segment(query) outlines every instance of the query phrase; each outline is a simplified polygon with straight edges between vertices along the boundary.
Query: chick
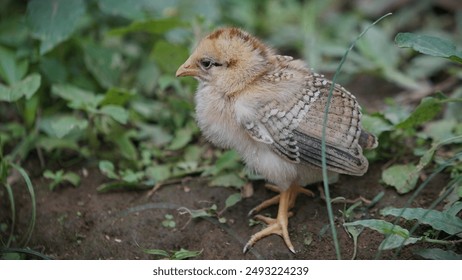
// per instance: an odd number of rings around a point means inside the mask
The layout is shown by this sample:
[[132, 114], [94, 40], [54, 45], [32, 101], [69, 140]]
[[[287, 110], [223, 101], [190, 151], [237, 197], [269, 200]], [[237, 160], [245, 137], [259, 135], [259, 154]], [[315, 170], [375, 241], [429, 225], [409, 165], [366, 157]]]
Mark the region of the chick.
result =
[[[297, 195], [301, 193], [313, 195], [302, 186], [322, 181], [321, 158], [321, 146], [324, 114], [331, 82], [320, 75], [313, 72], [303, 61], [276, 54], [274, 50], [246, 32], [237, 28], [219, 28], [201, 40], [192, 54], [176, 72], [176, 77], [191, 76], [200, 81], [195, 96], [197, 122], [204, 136], [216, 146], [227, 149], [235, 149], [242, 157], [247, 166], [275, 185], [280, 194], [274, 198], [266, 201], [250, 211], [251, 215], [268, 206], [279, 203], [278, 213], [275, 219], [259, 216], [268, 226], [251, 237], [244, 248], [244, 253], [259, 240], [271, 234], [280, 235], [291, 252], [296, 253], [288, 234], [288, 218], [293, 214], [289, 211], [294, 205]], [[372, 149], [378, 145], [376, 137], [362, 129], [360, 107], [354, 96], [341, 86], [335, 83], [329, 109], [325, 136], [327, 169], [329, 176], [344, 174], [360, 176], [368, 170], [368, 161], [363, 155], [363, 149]]]

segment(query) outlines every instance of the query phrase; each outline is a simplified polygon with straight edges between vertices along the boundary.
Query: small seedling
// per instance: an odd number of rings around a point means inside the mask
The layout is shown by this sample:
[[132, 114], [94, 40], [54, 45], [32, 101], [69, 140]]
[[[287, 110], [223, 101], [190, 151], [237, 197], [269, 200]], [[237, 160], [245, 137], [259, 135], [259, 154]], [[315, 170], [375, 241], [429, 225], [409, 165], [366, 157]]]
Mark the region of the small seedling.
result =
[[59, 170], [55, 172], [53, 172], [50, 170], [46, 170], [43, 175], [46, 178], [52, 180], [52, 181], [49, 186], [49, 190], [53, 191], [57, 186], [67, 182], [76, 187], [80, 184], [80, 180], [81, 180], [80, 176], [75, 173], [70, 171], [68, 172], [64, 172], [63, 170]]
[[176, 226], [176, 222], [172, 219], [174, 218], [173, 215], [169, 214], [166, 214], [164, 215], [165, 219], [166, 220], [162, 221], [162, 226], [166, 227], [167, 228], [175, 228]]
[[176, 251], [170, 251], [170, 253], [164, 250], [158, 249], [143, 249], [142, 251], [145, 253], [162, 257], [164, 259], [176, 260], [180, 260], [192, 258], [199, 256], [202, 252], [202, 250], [200, 251], [192, 251], [181, 248], [180, 250]]

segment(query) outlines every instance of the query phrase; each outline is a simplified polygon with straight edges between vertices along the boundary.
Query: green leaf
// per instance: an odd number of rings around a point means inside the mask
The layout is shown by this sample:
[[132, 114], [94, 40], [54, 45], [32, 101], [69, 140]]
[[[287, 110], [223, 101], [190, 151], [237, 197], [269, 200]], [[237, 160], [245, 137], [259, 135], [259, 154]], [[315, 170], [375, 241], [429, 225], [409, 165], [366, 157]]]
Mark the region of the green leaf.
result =
[[134, 171], [130, 169], [128, 169], [120, 171], [120, 175], [122, 180], [129, 183], [136, 183], [140, 182], [144, 175], [143, 172], [134, 172]]
[[462, 211], [462, 201], [457, 201], [448, 209], [445, 212], [450, 215], [455, 216], [461, 211]]
[[214, 215], [208, 211], [208, 209], [191, 209], [188, 211], [193, 219], [201, 217], [210, 217]]
[[457, 120], [449, 118], [445, 118], [443, 119], [430, 122], [425, 125], [424, 130], [425, 135], [432, 139], [433, 139], [434, 142], [444, 141], [445, 140], [456, 136], [455, 129], [456, 129], [458, 124], [461, 124]]
[[44, 76], [52, 83], [56, 84], [65, 83], [69, 75], [67, 66], [64, 61], [62, 61], [56, 58], [41, 57], [39, 67]]
[[358, 240], [359, 235], [361, 234], [364, 228], [363, 226], [359, 225], [357, 226], [347, 226], [346, 229], [351, 236], [353, 240], [354, 251], [351, 259], [355, 259], [357, 254]]
[[404, 238], [398, 235], [393, 234], [387, 237], [386, 237], [384, 241], [378, 247], [382, 250], [388, 250], [398, 248], [403, 246], [408, 245], [414, 244], [422, 240], [422, 238], [408, 237], [410, 238]]
[[218, 174], [224, 170], [234, 170], [240, 167], [240, 158], [239, 154], [235, 151], [233, 150], [229, 150], [220, 155], [215, 164], [210, 167], [204, 172], [203, 176], [213, 175], [217, 175]]
[[462, 86], [460, 86], [455, 89], [451, 95], [452, 100], [453, 99], [457, 99], [460, 101], [456, 102], [451, 102], [447, 104], [446, 109], [444, 113], [444, 119], [453, 119], [459, 122], [460, 123], [462, 123], [462, 114], [459, 113], [462, 111]]
[[457, 50], [455, 45], [451, 42], [444, 40], [440, 38], [426, 35], [421, 35], [410, 33], [398, 33], [395, 39], [395, 41], [399, 47], [412, 48], [417, 51], [421, 53], [433, 56], [441, 57], [449, 59], [455, 62], [462, 63], [462, 52]]
[[159, 68], [153, 60], [149, 59], [142, 62], [142, 64], [136, 76], [136, 85], [135, 83], [136, 88], [145, 93], [153, 93], [158, 83], [159, 76], [161, 75]]
[[432, 97], [425, 97], [421, 102], [408, 118], [396, 125], [397, 128], [402, 128], [404, 129], [411, 128], [426, 122], [434, 118], [441, 110], [443, 106], [440, 99]]
[[178, 210], [179, 214], [181, 214], [182, 215], [187, 213], [190, 214], [191, 218], [193, 219], [203, 217], [211, 217], [215, 215], [216, 213], [216, 205], [214, 204], [213, 206], [207, 209], [189, 209], [185, 207], [180, 207]]
[[193, 135], [193, 131], [189, 128], [186, 128], [188, 127], [177, 130], [174, 137], [172, 141], [168, 147], [169, 150], [178, 150], [185, 147], [191, 140]]
[[103, 160], [99, 162], [99, 169], [101, 172], [103, 174], [109, 178], [114, 179], [119, 179], [119, 177], [115, 172], [115, 168], [113, 163], [109, 161], [105, 160]]
[[62, 84], [58, 85], [52, 85], [52, 93], [68, 101], [68, 107], [75, 109], [80, 109], [94, 111], [103, 98], [102, 96], [97, 96], [93, 93], [74, 86], [66, 84]]
[[409, 231], [397, 225], [381, 220], [373, 219], [367, 220], [361, 220], [344, 224], [345, 227], [358, 226], [363, 226], [379, 232], [387, 236], [380, 246], [380, 249], [385, 250], [397, 248], [404, 245], [413, 244], [421, 240], [421, 238], [416, 238], [410, 237]]
[[143, 252], [147, 254], [155, 255], [164, 257], [169, 258], [170, 256], [168, 252], [164, 250], [156, 249], [142, 249]]
[[161, 74], [158, 79], [158, 86], [161, 91], [164, 91], [168, 89], [166, 88], [174, 88], [176, 91], [181, 92], [182, 90], [179, 80], [174, 76], [172, 74], [174, 73], [169, 73], [167, 72], [171, 70], [172, 69], [168, 70], [164, 70], [168, 74]]
[[133, 19], [142, 18], [144, 15], [144, 11], [143, 11], [146, 1], [140, 0], [133, 1], [121, 0], [98, 0], [97, 2], [102, 12], [112, 15], [117, 16], [121, 16], [125, 17], [129, 19]]
[[[357, 201], [357, 202], [348, 207], [346, 210], [342, 211], [345, 221], [349, 221], [353, 220], [354, 216], [356, 215], [355, 210], [357, 208], [360, 206], [362, 206], [363, 202], [361, 201]], [[338, 201], [341, 201], [345, 199], [342, 197], [337, 197], [332, 200], [332, 202], [337, 199], [341, 199]]]
[[151, 56], [159, 66], [161, 70], [162, 70], [166, 73], [171, 74], [175, 73], [179, 65], [181, 65], [188, 58], [189, 54], [188, 49], [181, 45], [175, 45], [163, 40], [159, 40], [155, 45], [152, 51]]
[[[185, 0], [180, 0], [178, 5], [181, 7], [178, 12], [180, 13], [180, 17], [191, 22], [199, 18], [202, 20], [206, 20], [204, 22], [215, 23], [219, 22], [222, 17], [220, 7], [220, 2], [212, 0], [197, 0], [193, 1]], [[241, 2], [240, 5], [230, 5], [233, 6], [237, 6], [242, 7]]]
[[152, 166], [147, 168], [145, 173], [147, 177], [154, 179], [156, 183], [164, 181], [170, 178], [171, 178], [171, 169], [169, 165], [155, 165], [157, 166]]
[[[19, 47], [20, 49], [26, 44], [28, 44], [30, 35], [30, 31], [26, 24], [24, 24], [24, 15], [21, 13], [10, 13], [11, 9], [7, 9], [8, 5], [13, 3], [6, 1], [0, 1], [0, 11], [2, 11], [2, 19], [0, 23], [0, 43], [7, 46]], [[25, 7], [22, 4], [21, 7]]]
[[225, 202], [225, 208], [228, 208], [233, 206], [238, 203], [238, 202], [242, 200], [242, 197], [240, 193], [235, 193], [229, 196], [228, 196]]
[[388, 106], [384, 109], [383, 114], [386, 120], [390, 121], [392, 124], [397, 125], [397, 124], [402, 122], [407, 119], [410, 115], [411, 114], [410, 110], [407, 106], [403, 106], [400, 104], [396, 104], [394, 100], [386, 99], [385, 102]]
[[25, 124], [27, 128], [30, 128], [34, 126], [39, 108], [41, 106], [40, 102], [39, 95], [34, 95], [26, 102], [25, 103], [23, 113], [23, 117]]
[[177, 162], [173, 169], [173, 173], [172, 171], [174, 177], [182, 177], [191, 174], [199, 172], [203, 170], [198, 166], [198, 162], [196, 161], [180, 161], [182, 162]]
[[62, 138], [66, 136], [72, 132], [76, 130], [82, 130], [86, 129], [88, 125], [88, 121], [87, 120], [79, 119], [73, 116], [60, 116], [62, 117], [53, 118], [53, 119], [50, 124], [50, 129], [48, 132], [50, 136], [54, 136], [58, 138]]
[[121, 55], [111, 49], [103, 47], [91, 42], [89, 42], [84, 45], [84, 52], [85, 50], [84, 58], [85, 64], [87, 68], [92, 74], [101, 86], [106, 88], [110, 88], [115, 86], [119, 84], [120, 75], [123, 67], [123, 63]]
[[[438, 143], [433, 143], [430, 149], [429, 149], [424, 153], [420, 159], [418, 164], [413, 172], [409, 174], [409, 178], [414, 178], [418, 177], [420, 172], [430, 163], [433, 158], [433, 156], [439, 145]], [[410, 186], [408, 187], [412, 187], [414, 186]]]
[[167, 214], [164, 216], [166, 220], [162, 221], [161, 225], [168, 228], [172, 228], [176, 227], [176, 222], [172, 219], [174, 218], [173, 215]]
[[138, 157], [138, 152], [131, 139], [133, 135], [132, 131], [128, 131], [121, 135], [114, 134], [116, 135], [110, 135], [110, 141], [114, 142], [117, 146], [119, 153], [125, 158], [129, 160], [136, 160]]
[[388, 185], [395, 187], [399, 194], [403, 194], [408, 192], [412, 190], [415, 186], [417, 182], [418, 178], [418, 172], [416, 172], [417, 168], [414, 164], [408, 164], [406, 165], [398, 164], [390, 167], [383, 171], [382, 176], [382, 180]]
[[144, 139], [149, 138], [151, 142], [157, 146], [163, 146], [168, 143], [172, 141], [172, 135], [171, 135], [167, 132], [165, 128], [159, 125], [151, 125], [145, 122], [140, 122], [136, 124], [140, 132], [138, 133], [138, 137]]
[[406, 193], [415, 188], [420, 173], [432, 160], [435, 152], [440, 144], [436, 143], [433, 143], [431, 148], [426, 151], [421, 157], [417, 166], [412, 165], [414, 164], [402, 165], [396, 165], [389, 168], [385, 170], [382, 174], [382, 178], [387, 184], [395, 187], [399, 193]]
[[217, 176], [212, 180], [210, 181], [209, 185], [212, 186], [232, 187], [241, 188], [245, 183], [246, 182], [237, 175], [238, 174], [232, 173], [228, 173], [230, 174], [225, 174]]
[[169, 228], [173, 228], [177, 226], [176, 225], [175, 221], [169, 220], [165, 220], [161, 222], [162, 226]]
[[129, 115], [127, 110], [125, 108], [115, 105], [107, 105], [102, 107], [99, 111], [99, 113], [109, 116], [118, 122], [122, 124], [126, 124], [128, 120]]
[[[447, 138], [439, 142], [434, 142], [431, 147], [422, 156], [419, 161], [418, 165], [412, 168], [406, 169], [402, 172], [397, 170], [392, 169], [391, 171], [387, 171], [388, 169], [383, 172], [382, 177], [387, 184], [392, 180], [395, 185], [389, 184], [396, 187], [400, 193], [405, 193], [415, 188], [415, 186], [420, 173], [432, 160], [436, 150], [441, 146], [453, 143], [460, 143], [462, 140], [462, 136]], [[384, 176], [385, 172], [391, 172], [390, 174], [386, 174], [388, 181], [385, 181]], [[396, 172], [402, 177], [392, 178]], [[405, 175], [408, 179], [401, 181]], [[401, 180], [400, 183], [395, 180]], [[406, 176], [405, 172], [409, 172]]]
[[64, 172], [63, 170], [59, 170], [55, 172], [53, 172], [50, 170], [46, 170], [43, 175], [44, 177], [45, 178], [53, 180], [49, 187], [50, 190], [54, 190], [54, 188], [65, 181], [69, 182], [70, 183], [75, 187], [79, 185], [80, 183], [80, 177], [75, 173], [70, 171], [68, 172]]
[[375, 116], [364, 114], [361, 121], [362, 121], [363, 128], [367, 131], [371, 132], [373, 134], [378, 137], [380, 136], [382, 132], [389, 131], [393, 130], [393, 126], [383, 119], [383, 117]]
[[132, 92], [125, 89], [119, 88], [111, 88], [105, 93], [103, 101], [102, 99], [99, 105], [103, 106], [106, 105], [111, 105], [124, 106], [129, 100], [135, 96], [136, 95]]
[[195, 145], [188, 145], [185, 150], [184, 155], [184, 159], [185, 161], [194, 162], [198, 162], [200, 161], [203, 154], [204, 149], [203, 146]]
[[117, 181], [115, 182], [104, 183], [97, 187], [97, 191], [101, 193], [105, 192], [123, 190], [141, 190], [152, 189], [152, 185], [147, 185], [136, 182]]
[[202, 252], [203, 251], [190, 251], [182, 248], [178, 251], [174, 252], [174, 253], [171, 257], [171, 259], [178, 260], [180, 260], [192, 258], [199, 256]]
[[26, 60], [21, 61], [17, 61], [15, 54], [11, 51], [4, 47], [0, 46], [0, 76], [10, 85], [11, 85], [19, 81], [23, 78], [27, 71], [28, 65], [28, 61]]
[[50, 137], [42, 136], [38, 138], [37, 143], [36, 142], [37, 147], [43, 148], [46, 152], [50, 152], [54, 150], [61, 150], [68, 149], [81, 153], [85, 152], [79, 146], [75, 140], [69, 139], [60, 139], [52, 137]]
[[21, 253], [12, 252], [8, 252], [6, 253], [2, 253], [1, 260], [24, 260], [25, 258], [25, 254]]
[[183, 22], [181, 22], [178, 18], [172, 17], [161, 19], [151, 19], [142, 21], [138, 21], [132, 22], [129, 26], [121, 28], [114, 29], [109, 32], [109, 34], [114, 35], [122, 35], [133, 32], [146, 32], [154, 34], [164, 34], [168, 31], [174, 28], [188, 26]]
[[40, 55], [42, 55], [54, 48], [58, 44], [67, 39], [77, 28], [80, 20], [85, 13], [85, 0], [33, 0], [28, 2], [27, 9], [27, 21], [31, 29], [33, 35], [41, 41], [40, 50]]
[[9, 87], [6, 87], [0, 84], [0, 101], [13, 102], [17, 101], [19, 99], [24, 96], [29, 99], [35, 94], [40, 86], [41, 82], [41, 76], [35, 73], [29, 75], [24, 79], [14, 84]]
[[453, 251], [446, 251], [439, 248], [424, 248], [426, 249], [421, 249], [416, 251], [415, 254], [416, 254], [426, 259], [437, 260], [462, 260], [462, 255], [457, 254]]
[[67, 181], [73, 185], [73, 186], [77, 187], [80, 183], [81, 178], [80, 177], [79, 175], [73, 172], [69, 171], [64, 174], [63, 179]]
[[56, 179], [60, 180], [64, 172], [63, 170], [59, 170], [55, 172], [51, 172], [53, 171], [47, 169], [47, 170], [44, 171], [43, 176], [44, 178], [49, 179], [56, 180]]
[[390, 215], [403, 218], [409, 220], [417, 219], [419, 223], [426, 224], [437, 230], [442, 230], [451, 235], [456, 234], [462, 232], [462, 219], [444, 212], [439, 212], [441, 211], [419, 208], [396, 208], [388, 207], [380, 211], [381, 215]]
[[382, 220], [374, 219], [368, 219], [364, 220], [361, 220], [343, 224], [345, 227], [354, 226], [362, 226], [378, 231], [379, 233], [386, 234], [395, 234], [404, 238], [408, 238], [409, 234], [408, 230], [401, 227], [397, 225], [393, 225], [392, 223]]

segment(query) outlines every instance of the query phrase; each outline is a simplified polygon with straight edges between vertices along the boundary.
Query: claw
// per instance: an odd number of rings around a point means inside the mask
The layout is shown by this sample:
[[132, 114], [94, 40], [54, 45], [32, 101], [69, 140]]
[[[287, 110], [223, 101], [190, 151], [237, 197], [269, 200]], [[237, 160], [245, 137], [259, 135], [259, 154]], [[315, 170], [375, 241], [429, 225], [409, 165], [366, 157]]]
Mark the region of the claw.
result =
[[[255, 218], [267, 224], [268, 226], [260, 231], [251, 236], [250, 240], [246, 244], [243, 249], [244, 253], [248, 252], [253, 245], [259, 240], [268, 236], [272, 234], [276, 234], [282, 237], [286, 245], [291, 252], [295, 254], [295, 249], [291, 242], [287, 228], [288, 224], [288, 218], [294, 214], [288, 211], [296, 195], [294, 192], [295, 190], [292, 187], [287, 190], [281, 192], [281, 194], [277, 196], [277, 200], [279, 200], [279, 205], [278, 214], [276, 219], [267, 217], [258, 214]], [[258, 211], [260, 205], [253, 209], [248, 213], [254, 213], [257, 208]], [[274, 198], [267, 201], [272, 205], [275, 199]]]

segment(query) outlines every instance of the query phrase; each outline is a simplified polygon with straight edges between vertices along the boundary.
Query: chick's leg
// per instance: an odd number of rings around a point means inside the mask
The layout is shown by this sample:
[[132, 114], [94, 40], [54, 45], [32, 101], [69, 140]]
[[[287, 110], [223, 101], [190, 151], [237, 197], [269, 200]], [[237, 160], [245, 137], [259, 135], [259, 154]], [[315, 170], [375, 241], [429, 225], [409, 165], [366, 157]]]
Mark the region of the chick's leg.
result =
[[266, 223], [268, 226], [262, 230], [253, 235], [244, 247], [243, 251], [246, 252], [259, 240], [272, 234], [280, 235], [283, 238], [286, 245], [292, 253], [296, 253], [290, 239], [287, 228], [288, 224], [288, 218], [292, 216], [292, 213], [288, 210], [294, 206], [295, 200], [299, 193], [303, 193], [313, 195], [312, 191], [308, 193], [304, 189], [294, 182], [287, 190], [283, 191], [277, 196], [264, 202], [252, 210], [251, 213], [256, 212], [255, 209], [258, 211], [271, 205], [276, 204], [275, 198], [279, 198], [279, 205], [277, 217], [276, 219], [266, 217], [261, 215], [257, 215], [256, 218]]
[[[289, 209], [291, 209], [295, 204], [296, 199], [299, 193], [300, 194], [304, 194], [308, 196], [314, 197], [314, 193], [311, 191], [302, 187], [298, 184], [295, 184], [295, 183], [290, 186], [289, 191], [290, 189], [291, 193], [289, 204]], [[248, 215], [250, 216], [261, 211], [262, 210], [270, 206], [278, 204], [280, 200], [280, 195], [276, 195], [276, 196], [264, 201], [249, 211]], [[276, 186], [270, 184], [266, 184], [265, 187], [275, 192], [281, 192], [281, 190]]]

